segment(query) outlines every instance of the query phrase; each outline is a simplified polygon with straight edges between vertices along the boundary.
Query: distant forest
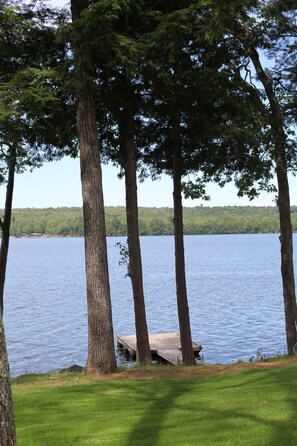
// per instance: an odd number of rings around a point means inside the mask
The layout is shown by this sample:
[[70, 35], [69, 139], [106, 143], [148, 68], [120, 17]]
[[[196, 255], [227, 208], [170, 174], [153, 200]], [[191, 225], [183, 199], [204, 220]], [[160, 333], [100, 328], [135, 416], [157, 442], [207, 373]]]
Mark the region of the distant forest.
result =
[[[217, 207], [201, 207], [184, 208], [184, 233], [188, 235], [205, 234], [228, 234], [251, 233], [274, 233], [279, 231], [278, 209], [274, 207], [235, 206]], [[83, 225], [82, 208], [64, 207], [39, 209], [33, 208], [13, 209], [13, 219], [11, 231], [11, 236], [19, 237], [34, 236], [83, 236]], [[140, 207], [139, 212], [139, 227], [140, 235], [173, 235], [173, 210], [169, 208], [148, 208]], [[107, 236], [126, 236], [126, 230], [125, 207], [105, 207]], [[297, 233], [297, 206], [293, 206], [291, 210], [293, 231]]]

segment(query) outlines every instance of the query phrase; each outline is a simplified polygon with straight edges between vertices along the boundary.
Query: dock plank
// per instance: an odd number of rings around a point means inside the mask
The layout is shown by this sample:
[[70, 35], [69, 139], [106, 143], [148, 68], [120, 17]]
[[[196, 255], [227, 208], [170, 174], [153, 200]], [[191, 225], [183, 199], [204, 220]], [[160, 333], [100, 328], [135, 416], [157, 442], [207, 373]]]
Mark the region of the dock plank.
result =
[[175, 365], [180, 364], [183, 362], [182, 359], [182, 353], [180, 350], [176, 349], [168, 349], [166, 350], [157, 350], [157, 355], [168, 362]]

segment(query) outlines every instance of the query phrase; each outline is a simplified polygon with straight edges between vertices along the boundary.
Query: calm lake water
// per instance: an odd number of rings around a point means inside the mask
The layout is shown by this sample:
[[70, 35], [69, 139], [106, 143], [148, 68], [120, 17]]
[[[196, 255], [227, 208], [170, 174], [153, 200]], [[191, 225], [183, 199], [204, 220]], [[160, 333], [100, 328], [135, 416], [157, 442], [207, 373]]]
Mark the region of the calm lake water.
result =
[[[280, 268], [280, 247], [278, 234], [258, 235], [221, 235], [185, 236], [185, 242], [188, 295], [193, 339], [202, 344], [205, 361], [212, 363], [230, 363], [239, 359], [247, 360], [261, 348], [266, 355], [285, 353], [286, 347]], [[32, 239], [11, 239], [5, 297], [5, 325], [11, 372], [13, 376], [28, 373], [44, 372], [77, 364], [84, 365], [86, 360], [87, 342], [87, 317], [84, 266], [84, 246], [82, 238], [38, 238]], [[179, 331], [176, 304], [174, 266], [174, 241], [172, 236], [141, 237], [147, 317], [150, 333]], [[120, 255], [116, 242], [125, 243], [125, 238], [111, 237], [108, 241], [109, 264], [113, 310], [114, 332], [122, 335], [135, 333], [132, 295], [130, 280], [125, 278], [126, 268], [119, 265]], [[297, 237], [295, 233], [294, 244], [296, 252]]]

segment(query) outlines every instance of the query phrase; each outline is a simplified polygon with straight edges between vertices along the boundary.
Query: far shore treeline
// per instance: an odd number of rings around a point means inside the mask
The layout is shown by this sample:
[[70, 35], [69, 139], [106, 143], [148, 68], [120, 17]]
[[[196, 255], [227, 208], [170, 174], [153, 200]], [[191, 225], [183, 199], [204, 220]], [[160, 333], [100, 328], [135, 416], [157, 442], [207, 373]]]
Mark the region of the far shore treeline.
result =
[[[214, 207], [200, 206], [184, 208], [184, 233], [188, 235], [209, 234], [231, 234], [254, 233], [279, 233], [279, 219], [277, 207], [236, 206]], [[13, 210], [13, 219], [11, 231], [11, 236], [15, 237], [38, 236], [83, 236], [83, 222], [82, 209], [77, 207], [62, 207], [58, 208], [26, 208]], [[173, 209], [167, 207], [159, 208], [150, 208], [140, 207], [139, 212], [139, 227], [140, 235], [170, 235], [174, 234], [173, 223]], [[107, 236], [126, 236], [126, 219], [124, 207], [105, 207]], [[291, 210], [293, 231], [297, 232], [297, 206], [293, 206]]]

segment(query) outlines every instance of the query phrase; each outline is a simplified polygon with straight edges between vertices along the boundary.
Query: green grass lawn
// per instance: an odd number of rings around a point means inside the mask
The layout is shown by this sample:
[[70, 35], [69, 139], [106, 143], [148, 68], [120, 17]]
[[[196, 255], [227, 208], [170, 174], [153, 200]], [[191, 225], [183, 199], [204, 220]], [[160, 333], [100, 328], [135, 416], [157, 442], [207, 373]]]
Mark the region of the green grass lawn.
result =
[[168, 367], [168, 372], [162, 368], [135, 372], [131, 371], [120, 373], [108, 379], [101, 379], [94, 376], [74, 374], [57, 374], [43, 377], [33, 376], [15, 380], [13, 384], [13, 393], [18, 442], [19, 446], [51, 445], [56, 446], [77, 445], [140, 446], [193, 446], [223, 445], [254, 446], [297, 446], [297, 361], [282, 363], [222, 367], [212, 366], [187, 369]]

